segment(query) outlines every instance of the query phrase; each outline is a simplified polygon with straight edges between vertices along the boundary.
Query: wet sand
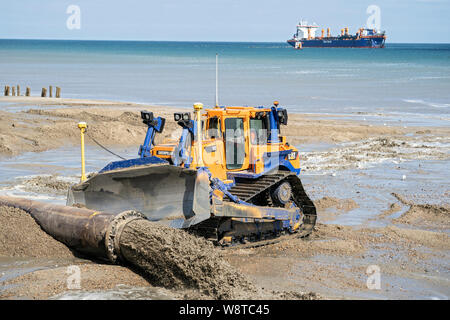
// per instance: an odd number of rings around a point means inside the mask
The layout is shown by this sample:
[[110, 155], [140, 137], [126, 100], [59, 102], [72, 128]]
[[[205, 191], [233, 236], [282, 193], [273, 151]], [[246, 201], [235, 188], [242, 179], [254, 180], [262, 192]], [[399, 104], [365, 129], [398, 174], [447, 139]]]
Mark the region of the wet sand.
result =
[[[178, 299], [250, 299], [265, 298], [273, 299], [290, 298], [303, 299], [320, 298], [313, 293], [267, 291], [258, 287], [224, 259], [225, 251], [218, 248], [204, 238], [193, 236], [184, 231], [157, 224], [149, 221], [131, 222], [125, 227], [120, 240], [122, 253], [129, 258], [133, 257], [134, 267], [127, 264], [121, 266], [108, 264], [103, 261], [88, 260], [77, 252], [72, 252], [64, 245], [45, 233], [29, 214], [17, 208], [2, 206], [0, 210], [0, 222], [9, 224], [8, 228], [0, 230], [0, 270], [5, 270], [0, 279], [0, 299], [36, 299], [61, 298], [77, 295], [96, 294], [95, 290], [120, 290], [126, 288], [131, 293], [137, 288], [150, 294], [151, 298]], [[28, 258], [28, 265], [23, 272], [4, 267], [14, 258]], [[78, 276], [78, 281], [74, 286], [75, 271]], [[45, 257], [53, 264], [45, 264]], [[102, 293], [96, 293], [100, 298]]]
[[72, 252], [63, 244], [55, 240], [41, 229], [30, 215], [19, 209], [2, 206], [0, 206], [0, 223], [2, 231], [0, 233], [0, 256], [17, 257], [48, 257], [69, 258], [73, 256]]
[[[121, 289], [129, 292], [129, 298], [138, 298], [189, 299], [232, 298], [297, 299], [388, 298], [392, 299], [445, 298], [441, 290], [448, 294], [448, 264], [450, 249], [448, 233], [424, 230], [414, 223], [407, 228], [400, 222], [381, 228], [363, 228], [319, 223], [310, 237], [306, 239], [293, 238], [270, 246], [250, 249], [231, 248], [225, 249], [215, 248], [200, 238], [194, 241], [187, 239], [189, 245], [185, 256], [179, 258], [172, 277], [170, 273], [165, 273], [162, 280], [122, 266], [117, 266], [79, 259], [73, 261], [71, 254], [58, 242], [47, 235], [22, 212], [2, 208], [2, 214], [15, 215], [17, 219], [26, 220], [30, 226], [26, 228], [27, 237], [33, 236], [33, 241], [23, 241], [31, 251], [20, 253], [24, 257], [52, 257], [62, 258], [58, 265], [48, 265], [42, 270], [32, 271], [1, 283], [0, 299], [29, 298], [33, 299], [101, 297], [110, 290], [116, 299], [121, 297]], [[159, 239], [162, 244], [143, 254], [153, 258], [143, 264], [151, 269], [168, 260], [164, 255], [170, 255], [170, 244], [193, 236], [185, 235]], [[381, 269], [382, 285], [379, 290], [367, 289], [367, 267], [377, 265]], [[67, 289], [68, 265], [80, 267], [81, 289]], [[16, 241], [16, 247], [10, 245], [2, 256], [15, 256], [19, 246]], [[189, 276], [188, 285], [183, 285], [176, 270], [183, 267], [183, 273]], [[49, 248], [60, 248], [53, 254], [37, 250], [41, 244]], [[422, 209], [426, 217], [436, 210], [436, 205]], [[445, 229], [450, 229], [449, 208], [445, 212]], [[427, 286], [410, 288], [406, 285], [412, 280]], [[427, 222], [442, 222], [442, 216]], [[23, 233], [16, 228], [11, 230], [12, 234]], [[435, 295], [429, 295], [430, 287], [435, 289]], [[216, 269], [221, 271], [220, 276], [215, 274]], [[167, 234], [168, 230], [161, 230], [161, 234]], [[208, 259], [208, 268], [204, 263], [204, 259]], [[409, 216], [409, 210], [402, 215]], [[222, 283], [217, 288], [214, 283]], [[234, 277], [226, 278], [235, 273]]]
[[[76, 124], [81, 121], [87, 122], [89, 135], [106, 146], [139, 146], [145, 137], [146, 127], [140, 119], [140, 110], [146, 110], [153, 111], [156, 115], [164, 117], [168, 120], [163, 134], [157, 136], [157, 143], [176, 137], [181, 129], [173, 122], [173, 113], [177, 111], [192, 111], [192, 108], [178, 109], [169, 107], [107, 101], [27, 97], [0, 97], [0, 154], [7, 155], [16, 155], [26, 151], [38, 152], [59, 147], [63, 145], [79, 145], [79, 130]], [[379, 126], [347, 120], [317, 119], [317, 116], [294, 114], [290, 114], [288, 126], [282, 129], [282, 133], [287, 136], [288, 141], [295, 145], [309, 143], [336, 143], [365, 140], [372, 137], [391, 136], [420, 133], [429, 134], [450, 135], [450, 128], [429, 128], [411, 127], [407, 128], [399, 127]], [[92, 140], [87, 137], [86, 144], [95, 144]]]
[[[252, 298], [289, 299], [333, 298], [342, 299], [446, 299], [450, 296], [450, 238], [449, 198], [450, 187], [445, 169], [449, 162], [450, 128], [382, 126], [369, 123], [308, 115], [290, 114], [288, 126], [281, 132], [287, 135], [290, 143], [300, 147], [304, 186], [317, 205], [319, 222], [314, 233], [307, 239], [293, 238], [275, 245], [251, 249], [232, 248], [225, 250], [215, 248], [222, 262], [237, 270], [252, 283], [256, 291]], [[197, 289], [170, 288], [167, 284], [152, 282], [144, 276], [123, 266], [106, 265], [76, 256], [65, 247], [49, 243], [53, 238], [46, 238], [44, 244], [55, 250], [46, 252], [37, 244], [36, 237], [48, 236], [28, 219], [18, 213], [3, 208], [0, 212], [8, 222], [12, 215], [18, 219], [0, 237], [3, 250], [0, 254], [0, 270], [5, 273], [0, 279], [0, 298], [12, 299], [19, 298], [45, 299], [52, 298], [181, 299], [190, 298], [199, 299], [220, 297], [215, 293], [202, 292]], [[139, 110], [148, 109], [168, 119], [164, 135], [158, 138], [158, 142], [172, 138], [178, 129], [172, 120], [173, 108], [87, 100], [9, 97], [0, 99], [2, 119], [0, 129], [0, 153], [7, 158], [28, 151], [37, 152], [54, 149], [66, 144], [78, 149], [79, 141], [78, 121], [88, 121], [91, 136], [108, 146], [129, 146], [136, 149], [142, 143], [146, 129], [139, 117]], [[73, 177], [60, 176], [61, 170], [56, 168], [49, 174], [22, 178], [18, 180], [25, 190], [43, 195], [57, 194], [62, 195]], [[80, 265], [83, 279], [81, 290], [67, 290], [65, 269], [72, 264]], [[379, 268], [381, 275], [381, 289], [367, 289], [368, 267], [374, 265]], [[11, 270], [22, 270], [18, 263], [26, 258], [23, 274]], [[14, 234], [22, 224], [26, 231]], [[10, 111], [12, 103], [20, 110]], [[53, 252], [57, 257], [45, 255]], [[59, 259], [56, 268], [54, 259]]]

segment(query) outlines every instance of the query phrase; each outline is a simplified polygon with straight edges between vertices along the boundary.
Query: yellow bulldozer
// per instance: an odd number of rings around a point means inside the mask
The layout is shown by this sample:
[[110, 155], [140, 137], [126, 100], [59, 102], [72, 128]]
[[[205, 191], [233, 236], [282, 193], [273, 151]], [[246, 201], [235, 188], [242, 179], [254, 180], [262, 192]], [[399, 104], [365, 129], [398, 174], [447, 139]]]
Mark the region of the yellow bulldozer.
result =
[[300, 163], [298, 150], [289, 144], [281, 133], [282, 126], [287, 125], [288, 117], [287, 110], [276, 102], [270, 107], [215, 107], [204, 109], [201, 103], [194, 104], [194, 113], [174, 113], [174, 121], [183, 128], [179, 139], [155, 145], [155, 135], [162, 132], [166, 120], [147, 111], [141, 111], [141, 118], [148, 128], [144, 143], [139, 147], [138, 158], [113, 162], [69, 189], [67, 205], [81, 205], [91, 209], [119, 213], [129, 209], [143, 213], [150, 221], [156, 221], [203, 236], [223, 246], [247, 243], [254, 244], [277, 241], [282, 234], [294, 234], [303, 237], [311, 233], [316, 221], [316, 208], [305, 192], [300, 179]]

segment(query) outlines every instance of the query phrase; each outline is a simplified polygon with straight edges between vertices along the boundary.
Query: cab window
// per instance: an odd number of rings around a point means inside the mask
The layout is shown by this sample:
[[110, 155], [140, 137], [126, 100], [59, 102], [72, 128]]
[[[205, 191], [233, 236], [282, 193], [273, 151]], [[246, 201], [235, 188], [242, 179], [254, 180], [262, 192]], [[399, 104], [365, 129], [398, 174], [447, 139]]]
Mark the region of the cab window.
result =
[[239, 169], [243, 166], [245, 159], [245, 143], [244, 122], [242, 118], [225, 118], [225, 134], [226, 156], [226, 165], [227, 169]]
[[267, 144], [267, 130], [264, 119], [250, 119], [250, 141], [252, 145], [263, 145]]
[[217, 138], [221, 138], [222, 136], [221, 132], [220, 119], [216, 117], [211, 117], [213, 118], [209, 118], [207, 132], [207, 137], [211, 139]]

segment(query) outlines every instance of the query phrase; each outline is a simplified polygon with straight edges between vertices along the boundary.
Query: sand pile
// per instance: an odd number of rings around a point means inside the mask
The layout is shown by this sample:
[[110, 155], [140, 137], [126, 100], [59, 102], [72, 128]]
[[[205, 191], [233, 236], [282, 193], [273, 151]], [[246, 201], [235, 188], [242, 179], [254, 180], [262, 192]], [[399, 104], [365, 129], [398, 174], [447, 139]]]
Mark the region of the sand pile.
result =
[[79, 181], [69, 181], [55, 175], [45, 175], [41, 176], [37, 176], [29, 178], [22, 179], [21, 183], [23, 184], [23, 189], [27, 191], [35, 192], [39, 193], [50, 194], [65, 195], [70, 186]]
[[288, 126], [282, 129], [282, 134], [287, 136], [287, 140], [293, 144], [298, 144], [308, 142], [323, 142], [336, 143], [366, 139], [374, 136], [378, 137], [386, 135], [394, 135], [401, 134], [405, 131], [398, 127], [375, 126], [371, 125], [357, 123], [353, 121], [322, 119], [315, 119], [314, 117], [290, 113]]
[[402, 204], [410, 206], [409, 210], [404, 213], [399, 217], [393, 220], [393, 222], [419, 226], [427, 228], [440, 229], [450, 229], [450, 206], [445, 204], [444, 205], [426, 204], [417, 204], [396, 193], [392, 193]]
[[[127, 111], [116, 115], [106, 110], [102, 113], [89, 112], [82, 110], [59, 111], [51, 110], [36, 110], [32, 109], [27, 112], [13, 113], [3, 112], [3, 116], [0, 122], [0, 154], [14, 155], [29, 151], [38, 152], [59, 147], [66, 144], [79, 145], [80, 134], [77, 124], [80, 120], [88, 122], [88, 134], [101, 143], [108, 146], [115, 145], [138, 145], [143, 142], [147, 127], [139, 121], [140, 114]], [[86, 140], [86, 144], [95, 144], [88, 136]]]
[[330, 208], [334, 208], [339, 211], [344, 212], [346, 212], [354, 209], [359, 207], [359, 205], [352, 199], [340, 199], [326, 196], [322, 198], [314, 201], [314, 203], [318, 211], [323, 211]]
[[214, 247], [212, 243], [204, 239], [193, 236], [183, 231], [160, 225], [147, 221], [138, 220], [131, 222], [124, 228], [120, 240], [121, 252], [127, 259], [144, 271], [150, 283], [168, 288], [191, 288], [198, 289], [201, 293], [216, 299], [250, 298], [256, 291], [252, 283], [244, 276], [222, 259], [219, 249]]
[[85, 111], [73, 112], [61, 110], [61, 111], [48, 110], [38, 109], [30, 109], [25, 113], [35, 115], [56, 117], [61, 118], [74, 119], [78, 121], [95, 122], [112, 122], [119, 121], [130, 124], [135, 125], [141, 125], [142, 121], [141, 122], [140, 114], [127, 111], [124, 112], [117, 117]]
[[441, 249], [450, 250], [450, 237], [445, 233], [429, 231], [425, 230], [411, 229], [400, 228], [395, 226], [390, 226], [379, 230], [384, 234], [385, 238], [392, 242], [396, 243], [401, 242], [405, 242], [410, 245], [413, 243], [416, 245], [425, 246], [431, 248], [436, 248]]
[[420, 225], [434, 227], [446, 228], [450, 228], [450, 207], [446, 206], [442, 206], [427, 204], [418, 204], [410, 206], [410, 209], [400, 216], [400, 217], [393, 220], [394, 222], [401, 223], [416, 225]]
[[388, 217], [401, 210], [402, 210], [402, 205], [396, 202], [389, 205], [388, 209], [385, 210], [375, 217], [368, 219], [371, 221], [388, 218]]
[[392, 203], [387, 210], [383, 211], [381, 215], [378, 217], [383, 217], [388, 216], [397, 212], [401, 210], [402, 206], [397, 203]]
[[72, 252], [63, 244], [45, 233], [30, 215], [24, 211], [13, 207], [0, 206], [0, 256], [21, 257], [73, 257]]

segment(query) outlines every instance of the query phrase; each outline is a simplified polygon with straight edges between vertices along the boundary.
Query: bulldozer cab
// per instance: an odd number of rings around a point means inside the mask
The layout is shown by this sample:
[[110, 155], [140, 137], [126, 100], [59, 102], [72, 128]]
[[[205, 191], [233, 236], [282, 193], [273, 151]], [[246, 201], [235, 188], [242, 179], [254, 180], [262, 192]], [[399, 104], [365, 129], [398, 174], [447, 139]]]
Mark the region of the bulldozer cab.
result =
[[[157, 145], [153, 150], [152, 155], [163, 158], [175, 165], [179, 165], [189, 168], [195, 168], [199, 166], [198, 162], [200, 150], [203, 166], [208, 167], [214, 176], [226, 180], [228, 173], [243, 171], [247, 173], [259, 174], [275, 167], [278, 160], [272, 157], [275, 153], [289, 150], [296, 151], [296, 149], [286, 143], [284, 137], [280, 136], [280, 126], [287, 123], [287, 113], [285, 109], [279, 108], [276, 103], [272, 108], [256, 107], [217, 107], [205, 110], [201, 116], [201, 148], [198, 148], [196, 121], [191, 119], [190, 114], [175, 114], [174, 118], [183, 128], [183, 133], [177, 143]], [[290, 170], [299, 168], [298, 157], [289, 156], [289, 161], [291, 166]], [[271, 162], [264, 158], [271, 157]]]

